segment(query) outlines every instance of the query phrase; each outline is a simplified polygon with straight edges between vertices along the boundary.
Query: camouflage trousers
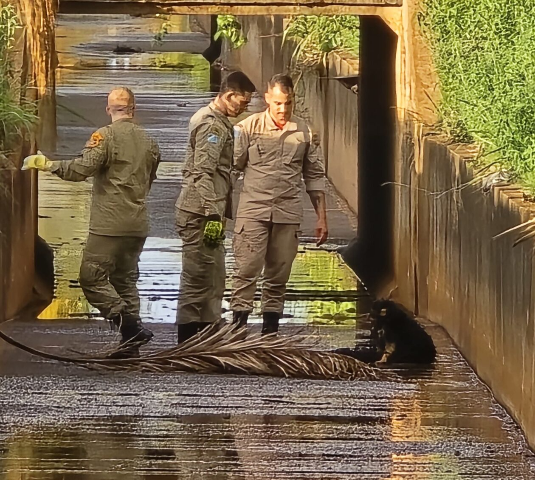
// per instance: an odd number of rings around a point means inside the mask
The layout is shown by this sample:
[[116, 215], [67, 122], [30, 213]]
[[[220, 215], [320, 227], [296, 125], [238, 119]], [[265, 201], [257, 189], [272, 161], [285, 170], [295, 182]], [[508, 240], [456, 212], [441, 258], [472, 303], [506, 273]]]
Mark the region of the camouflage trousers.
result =
[[182, 241], [182, 267], [178, 299], [177, 314], [177, 324], [183, 324], [193, 322], [213, 323], [221, 320], [222, 308], [222, 301], [225, 289], [225, 250], [223, 245], [213, 248], [204, 245], [203, 238], [204, 229], [206, 220], [203, 216], [178, 209], [176, 220], [178, 233]]
[[286, 290], [286, 285], [290, 276], [293, 262], [297, 254], [299, 242], [299, 224], [284, 224], [246, 219], [236, 219], [233, 241], [233, 248], [236, 264], [236, 269], [233, 278], [233, 291], [231, 301], [231, 307], [233, 311], [252, 311], [258, 279], [264, 269], [264, 278], [262, 294], [262, 312], [276, 312], [282, 315], [284, 307], [284, 297]]
[[105, 318], [110, 318], [120, 313], [125, 314], [130, 318], [139, 320], [140, 302], [137, 284], [139, 277], [138, 263], [146, 238], [142, 237], [108, 236], [90, 234], [83, 254], [79, 279], [80, 285], [89, 303], [99, 310]]

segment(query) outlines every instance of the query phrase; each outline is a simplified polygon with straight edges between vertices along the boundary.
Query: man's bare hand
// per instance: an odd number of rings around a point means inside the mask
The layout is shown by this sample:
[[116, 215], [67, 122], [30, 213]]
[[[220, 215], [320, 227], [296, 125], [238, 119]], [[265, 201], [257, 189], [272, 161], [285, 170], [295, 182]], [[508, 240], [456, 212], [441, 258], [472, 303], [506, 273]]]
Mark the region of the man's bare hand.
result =
[[318, 219], [316, 226], [316, 231], [315, 229], [317, 244], [316, 242], [317, 247], [325, 243], [328, 237], [328, 228], [326, 220], [322, 219]]

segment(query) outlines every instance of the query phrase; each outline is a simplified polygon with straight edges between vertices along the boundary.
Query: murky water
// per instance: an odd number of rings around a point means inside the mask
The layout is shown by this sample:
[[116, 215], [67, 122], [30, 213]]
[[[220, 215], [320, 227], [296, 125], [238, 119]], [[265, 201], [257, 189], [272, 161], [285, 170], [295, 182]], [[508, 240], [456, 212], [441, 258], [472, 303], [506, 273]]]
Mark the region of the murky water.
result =
[[[535, 462], [516, 426], [471, 371], [442, 329], [428, 324], [440, 355], [435, 367], [403, 373], [403, 382], [332, 382], [232, 376], [98, 374], [41, 360], [0, 343], [0, 480], [241, 479], [269, 480], [280, 479], [501, 479], [529, 480], [535, 477]], [[180, 243], [176, 238], [173, 221], [174, 203], [180, 189], [180, 163], [183, 157], [189, 116], [212, 97], [208, 90], [208, 66], [196, 55], [139, 54], [123, 56], [90, 47], [114, 36], [154, 34], [162, 20], [121, 17], [61, 17], [59, 35], [61, 69], [59, 73], [59, 156], [76, 155], [95, 128], [108, 122], [104, 112], [106, 91], [117, 84], [131, 85], [138, 95], [139, 119], [157, 137], [162, 146], [164, 161], [150, 198], [151, 233], [142, 256], [140, 286], [143, 316], [153, 323], [156, 336], [150, 348], [164, 348], [174, 344], [174, 320], [180, 269]], [[40, 234], [50, 242], [56, 252], [57, 298], [38, 320], [2, 326], [8, 333], [53, 352], [101, 349], [117, 337], [99, 320], [81, 318], [92, 312], [76, 281], [87, 230], [90, 183], [66, 183], [50, 175], [40, 175]], [[357, 280], [332, 252], [317, 249], [305, 242], [294, 265], [282, 333], [289, 336], [302, 327], [321, 348], [349, 346], [368, 326], [355, 318], [360, 308]], [[328, 199], [332, 238], [347, 239], [352, 235], [351, 218], [345, 216], [332, 193]], [[311, 237], [313, 222], [305, 221], [304, 236]], [[176, 32], [188, 25], [180, 19], [173, 28]], [[234, 266], [231, 254], [226, 258], [229, 274]], [[206, 39], [199, 38], [200, 50]]]

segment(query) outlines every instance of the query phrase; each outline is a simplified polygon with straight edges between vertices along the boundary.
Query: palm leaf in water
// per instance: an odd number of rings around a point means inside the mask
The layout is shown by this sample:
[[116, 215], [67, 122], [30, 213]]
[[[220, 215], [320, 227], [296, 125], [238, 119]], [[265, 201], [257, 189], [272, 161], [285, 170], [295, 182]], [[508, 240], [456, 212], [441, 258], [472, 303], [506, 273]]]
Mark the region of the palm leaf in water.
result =
[[176, 347], [149, 353], [137, 358], [119, 359], [86, 356], [70, 357], [47, 353], [22, 344], [0, 331], [0, 338], [15, 346], [32, 354], [45, 358], [62, 362], [73, 363], [85, 368], [104, 371], [169, 372], [189, 372], [205, 374], [224, 373], [303, 378], [345, 380], [387, 380], [393, 378], [393, 374], [381, 369], [370, 366], [353, 358], [333, 353], [311, 349], [301, 343], [302, 339], [294, 337], [278, 337], [274, 335], [263, 336], [250, 334], [244, 339], [245, 330], [237, 328], [230, 323], [218, 329], [214, 327], [204, 330], [188, 341]]

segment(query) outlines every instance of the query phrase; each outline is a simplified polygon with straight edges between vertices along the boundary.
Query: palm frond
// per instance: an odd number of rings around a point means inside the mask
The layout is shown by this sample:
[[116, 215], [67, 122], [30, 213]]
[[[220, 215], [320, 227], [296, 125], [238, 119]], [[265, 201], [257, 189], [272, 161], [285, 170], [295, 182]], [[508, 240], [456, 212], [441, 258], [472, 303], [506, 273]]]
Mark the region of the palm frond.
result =
[[86, 356], [72, 357], [52, 354], [38, 350], [23, 344], [0, 331], [0, 337], [10, 344], [27, 352], [48, 359], [75, 364], [88, 369], [109, 371], [166, 372], [189, 372], [207, 374], [223, 373], [283, 377], [343, 380], [386, 380], [393, 379], [395, 375], [383, 369], [373, 367], [350, 357], [325, 351], [316, 350], [303, 344], [303, 337], [278, 337], [274, 335], [261, 336], [257, 334], [250, 334], [244, 339], [245, 329], [228, 324], [218, 329], [214, 326], [201, 332], [188, 341], [175, 347], [146, 354], [138, 358], [118, 359]]
[[515, 240], [513, 244], [513, 247], [535, 236], [535, 219], [531, 219], [519, 225], [510, 228], [494, 236], [493, 239], [496, 239], [506, 235], [514, 232], [518, 232]]
[[518, 245], [523, 242], [535, 237], [535, 225], [532, 225], [531, 228], [519, 235], [516, 239], [513, 244], [513, 248], [514, 247]]

